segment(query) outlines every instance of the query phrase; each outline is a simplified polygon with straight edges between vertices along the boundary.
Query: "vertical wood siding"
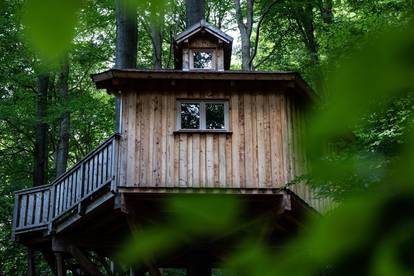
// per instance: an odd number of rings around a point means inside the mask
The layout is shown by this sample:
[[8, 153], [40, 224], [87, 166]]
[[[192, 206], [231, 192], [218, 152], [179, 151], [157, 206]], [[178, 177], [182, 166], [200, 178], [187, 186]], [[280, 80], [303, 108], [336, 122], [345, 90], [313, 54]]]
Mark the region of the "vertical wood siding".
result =
[[[154, 187], [218, 187], [241, 188], [282, 188], [296, 176], [306, 173], [307, 163], [302, 141], [305, 127], [303, 111], [298, 101], [282, 92], [255, 91], [251, 92], [240, 92], [232, 90], [220, 92], [189, 90], [172, 91], [170, 86], [163, 91], [135, 92], [124, 93], [122, 99], [123, 112], [122, 110], [123, 139], [121, 145], [121, 186]], [[229, 116], [231, 134], [217, 133], [173, 133], [176, 128], [176, 99], [196, 99], [204, 98], [227, 99], [230, 107]], [[311, 194], [305, 185], [294, 185], [291, 189], [308, 202], [312, 201]]]

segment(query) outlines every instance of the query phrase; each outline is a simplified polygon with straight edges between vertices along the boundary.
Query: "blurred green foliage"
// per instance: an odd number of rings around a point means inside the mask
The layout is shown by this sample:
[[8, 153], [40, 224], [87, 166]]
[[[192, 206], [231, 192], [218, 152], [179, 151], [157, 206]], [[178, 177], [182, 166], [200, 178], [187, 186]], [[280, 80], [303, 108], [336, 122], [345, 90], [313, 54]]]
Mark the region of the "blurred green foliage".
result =
[[75, 34], [75, 26], [78, 21], [78, 14], [81, 7], [82, 0], [65, 0], [61, 1], [47, 0], [31, 0], [26, 2], [23, 9], [22, 22], [26, 27], [24, 30], [27, 38], [35, 51], [39, 53], [40, 57], [44, 59], [46, 63], [57, 65], [59, 61], [64, 55], [68, 51]]
[[[229, 270], [215, 271], [216, 275], [391, 275], [413, 275], [414, 153], [413, 115], [414, 37], [412, 19], [413, 2], [408, 0], [333, 1], [333, 22], [325, 21], [318, 7], [323, 1], [281, 1], [273, 7], [263, 22], [257, 56], [254, 62], [256, 70], [297, 70], [314, 86], [322, 74], [325, 96], [322, 105], [309, 117], [310, 132], [307, 137], [313, 168], [312, 174], [304, 177], [321, 197], [328, 197], [336, 201], [335, 208], [322, 218], [312, 220], [298, 238], [276, 252], [263, 242], [257, 233], [240, 240], [240, 248], [229, 255], [222, 265]], [[53, 163], [60, 115], [69, 109], [71, 115], [71, 133], [69, 161], [72, 165], [113, 132], [113, 99], [93, 87], [88, 75], [112, 67], [114, 60], [115, 30], [114, 5], [113, 0], [95, 1], [70, 1], [12, 0], [0, 3], [0, 133], [0, 275], [26, 275], [26, 256], [24, 250], [10, 241], [11, 217], [14, 191], [31, 185], [32, 161], [34, 143], [36, 76], [48, 63], [51, 79], [48, 107], [49, 139], [49, 180], [54, 178]], [[172, 214], [168, 220], [147, 228], [139, 229], [118, 255], [127, 265], [160, 254], [164, 254], [203, 236], [229, 232], [245, 224], [240, 220], [241, 204], [233, 199], [214, 197], [172, 198], [166, 207]], [[147, 24], [154, 8], [163, 13], [163, 68], [173, 68], [171, 38], [184, 29], [184, 1], [129, 1], [138, 7], [139, 27], [138, 67], [151, 68], [152, 47]], [[209, 0], [207, 4], [207, 19], [225, 30], [235, 30], [234, 11], [229, 0]], [[307, 48], [298, 11], [307, 3], [313, 4], [312, 15], [319, 63], [315, 64]], [[56, 86], [57, 66], [65, 55], [70, 60], [69, 101], [59, 99]], [[259, 18], [269, 1], [255, 1], [255, 19]], [[39, 273], [49, 273], [44, 264], [37, 267]], [[165, 275], [183, 275], [171, 270]]]
[[141, 263], [152, 256], [159, 256], [184, 244], [191, 246], [192, 242], [199, 237], [207, 234], [212, 236], [225, 233], [233, 229], [235, 225], [241, 224], [238, 220], [241, 207], [236, 199], [232, 197], [220, 195], [189, 195], [185, 196], [173, 196], [167, 200], [167, 203], [164, 209], [169, 215], [166, 221], [149, 228], [140, 229], [136, 229], [132, 242], [128, 239], [126, 243], [119, 252], [118, 260], [127, 265], [133, 265], [137, 263]]

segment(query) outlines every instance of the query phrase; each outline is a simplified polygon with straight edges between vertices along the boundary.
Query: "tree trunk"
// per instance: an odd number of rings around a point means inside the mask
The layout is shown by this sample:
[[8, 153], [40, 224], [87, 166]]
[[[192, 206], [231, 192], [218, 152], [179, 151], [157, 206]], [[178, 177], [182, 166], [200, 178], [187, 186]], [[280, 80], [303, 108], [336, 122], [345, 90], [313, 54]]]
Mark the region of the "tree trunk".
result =
[[320, 0], [320, 3], [319, 3], [321, 15], [323, 22], [327, 24], [331, 24], [333, 21], [334, 16], [333, 11], [333, 0]]
[[315, 66], [319, 64], [319, 58], [318, 47], [315, 36], [314, 29], [314, 25], [313, 8], [312, 4], [308, 3], [307, 2], [305, 9], [303, 20], [304, 29], [306, 38], [305, 39], [307, 47], [310, 53], [312, 62]]
[[236, 19], [240, 33], [241, 39], [242, 64], [242, 70], [248, 71], [252, 70], [251, 51], [251, 45], [250, 40], [252, 32], [253, 22], [253, 0], [247, 0], [247, 4], [246, 9], [247, 7], [246, 24], [244, 21], [240, 0], [234, 0], [235, 9], [236, 13]]
[[37, 78], [37, 112], [36, 117], [37, 121], [35, 142], [34, 161], [33, 186], [38, 186], [46, 184], [47, 159], [48, 151], [48, 145], [47, 136], [48, 124], [46, 123], [47, 107], [47, 97], [49, 81], [49, 75], [45, 74], [40, 74]]
[[65, 172], [67, 167], [68, 154], [69, 150], [70, 124], [70, 114], [67, 109], [68, 95], [68, 85], [69, 67], [67, 59], [62, 66], [61, 70], [58, 77], [58, 85], [60, 100], [64, 108], [63, 114], [60, 119], [59, 135], [57, 148], [55, 165], [56, 169], [56, 176], [59, 176]]
[[250, 63], [251, 56], [250, 37], [246, 31], [242, 31], [242, 29], [240, 29], [241, 43], [242, 64], [242, 70], [249, 71], [251, 70]]
[[138, 31], [137, 26], [137, 20], [136, 11], [131, 11], [131, 7], [124, 4], [122, 0], [116, 0], [116, 34], [117, 32], [116, 41], [116, 51], [115, 68], [136, 68], [137, 52]]
[[161, 69], [162, 67], [162, 31], [163, 19], [164, 15], [163, 12], [158, 13], [154, 10], [153, 6], [152, 8], [150, 22], [150, 30], [151, 38], [153, 49], [153, 68], [156, 69]]
[[185, 0], [186, 14], [186, 27], [188, 28], [197, 23], [203, 19], [205, 19], [205, 0]]
[[315, 85], [320, 94], [323, 94], [322, 73], [319, 67], [320, 63], [319, 53], [319, 49], [314, 30], [314, 15], [313, 13], [314, 3], [310, 2], [306, 2], [304, 7], [299, 7], [295, 9], [294, 16], [306, 48], [308, 50], [310, 59], [312, 63], [314, 69], [314, 73]]
[[[138, 35], [137, 22], [136, 9], [131, 10], [131, 6], [127, 5], [121, 0], [116, 0], [116, 34], [117, 32], [116, 41], [116, 51], [115, 68], [136, 68]], [[116, 115], [115, 122], [115, 129], [118, 133], [120, 130], [120, 100], [119, 96], [116, 97], [115, 110]]]

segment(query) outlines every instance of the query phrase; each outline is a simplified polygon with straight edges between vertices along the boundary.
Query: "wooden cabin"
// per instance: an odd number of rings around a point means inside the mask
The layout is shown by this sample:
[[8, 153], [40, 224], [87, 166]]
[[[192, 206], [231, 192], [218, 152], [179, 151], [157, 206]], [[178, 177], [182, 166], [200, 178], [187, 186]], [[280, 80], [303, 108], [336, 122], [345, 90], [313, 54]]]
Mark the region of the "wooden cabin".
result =
[[[50, 184], [17, 192], [14, 213], [13, 237], [17, 241], [44, 254], [58, 275], [64, 275], [66, 270], [75, 268], [90, 274], [100, 274], [85, 252], [92, 251], [111, 258], [121, 242], [131, 233], [131, 221], [145, 226], [147, 222], [165, 214], [159, 210], [164, 200], [171, 194], [223, 194], [235, 196], [259, 213], [270, 208], [276, 212], [274, 235], [281, 239], [294, 233], [300, 228], [306, 214], [314, 212], [310, 205], [318, 207], [319, 202], [313, 198], [311, 191], [303, 183], [286, 188], [294, 178], [307, 172], [309, 166], [303, 144], [306, 127], [306, 111], [315, 101], [316, 96], [299, 74], [294, 72], [247, 72], [230, 70], [232, 38], [208, 23], [201, 21], [177, 36], [174, 42], [175, 70], [112, 69], [92, 76], [96, 86], [121, 99], [119, 131], [64, 174]], [[154, 256], [153, 268], [168, 267], [187, 267], [189, 275], [210, 275], [212, 267], [218, 265], [224, 245], [211, 244], [202, 254], [204, 262], [194, 261], [194, 250], [183, 248], [170, 254], [168, 258]]]

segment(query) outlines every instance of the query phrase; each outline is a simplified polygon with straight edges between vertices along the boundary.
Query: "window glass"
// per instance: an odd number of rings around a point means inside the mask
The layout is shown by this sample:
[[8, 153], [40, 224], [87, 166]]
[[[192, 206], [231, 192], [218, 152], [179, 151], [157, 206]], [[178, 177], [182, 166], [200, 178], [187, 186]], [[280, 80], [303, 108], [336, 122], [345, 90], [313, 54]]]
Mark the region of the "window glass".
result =
[[198, 103], [181, 103], [181, 129], [199, 129], [200, 127], [200, 104]]
[[193, 68], [198, 69], [212, 69], [213, 65], [213, 52], [209, 51], [195, 51], [193, 54]]
[[224, 104], [222, 103], [206, 103], [206, 129], [224, 129], [225, 127], [225, 123]]

